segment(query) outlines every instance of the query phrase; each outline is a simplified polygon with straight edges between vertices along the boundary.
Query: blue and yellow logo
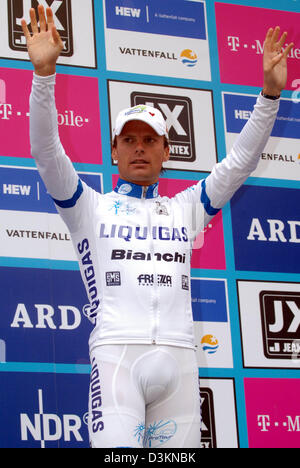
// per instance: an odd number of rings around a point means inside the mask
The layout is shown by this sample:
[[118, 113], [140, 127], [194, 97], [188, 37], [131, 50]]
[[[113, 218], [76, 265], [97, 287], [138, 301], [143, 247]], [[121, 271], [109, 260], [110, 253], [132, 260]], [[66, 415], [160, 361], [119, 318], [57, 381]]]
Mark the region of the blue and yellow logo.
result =
[[190, 49], [186, 49], [182, 51], [180, 57], [183, 64], [188, 67], [193, 67], [197, 64], [198, 60], [197, 54], [193, 51]]
[[217, 351], [219, 347], [219, 343], [217, 338], [215, 336], [208, 334], [203, 337], [201, 341], [202, 350], [208, 354], [215, 354]]

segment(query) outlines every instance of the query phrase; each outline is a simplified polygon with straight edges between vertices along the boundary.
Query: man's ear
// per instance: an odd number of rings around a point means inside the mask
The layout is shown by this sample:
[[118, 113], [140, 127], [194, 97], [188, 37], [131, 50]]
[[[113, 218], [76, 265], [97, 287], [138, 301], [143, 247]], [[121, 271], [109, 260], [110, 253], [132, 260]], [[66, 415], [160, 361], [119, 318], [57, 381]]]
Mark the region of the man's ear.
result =
[[170, 156], [170, 149], [168, 145], [167, 147], [165, 147], [164, 155], [163, 158], [163, 162], [165, 162], [169, 160]]
[[118, 154], [116, 146], [113, 146], [112, 149], [112, 159], [116, 161], [118, 161]]

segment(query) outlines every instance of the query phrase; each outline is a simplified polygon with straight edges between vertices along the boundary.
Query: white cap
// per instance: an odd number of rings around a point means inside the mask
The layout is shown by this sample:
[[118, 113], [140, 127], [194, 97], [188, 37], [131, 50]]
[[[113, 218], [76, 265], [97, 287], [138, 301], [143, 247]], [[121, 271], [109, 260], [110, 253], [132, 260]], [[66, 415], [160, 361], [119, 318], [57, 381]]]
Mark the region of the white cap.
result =
[[139, 120], [144, 122], [153, 128], [158, 135], [162, 136], [165, 135], [168, 139], [168, 130], [165, 121], [161, 112], [157, 109], [153, 107], [145, 105], [138, 105], [133, 107], [122, 110], [118, 115], [116, 119], [115, 126], [113, 133], [113, 141], [116, 136], [120, 135], [125, 124], [130, 121], [135, 120]]

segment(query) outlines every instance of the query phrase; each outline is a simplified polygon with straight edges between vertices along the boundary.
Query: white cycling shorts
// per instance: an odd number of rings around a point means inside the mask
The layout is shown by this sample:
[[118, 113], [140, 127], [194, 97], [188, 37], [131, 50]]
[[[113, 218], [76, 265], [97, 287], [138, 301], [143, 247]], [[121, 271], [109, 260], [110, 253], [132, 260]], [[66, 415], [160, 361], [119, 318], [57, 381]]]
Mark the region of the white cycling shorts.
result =
[[200, 396], [198, 376], [198, 369], [195, 351], [191, 349], [170, 346], [152, 345], [130, 345], [103, 345], [95, 348], [91, 353], [91, 376], [89, 398], [89, 432], [90, 444], [92, 448], [114, 448], [119, 447], [142, 448], [200, 448]]

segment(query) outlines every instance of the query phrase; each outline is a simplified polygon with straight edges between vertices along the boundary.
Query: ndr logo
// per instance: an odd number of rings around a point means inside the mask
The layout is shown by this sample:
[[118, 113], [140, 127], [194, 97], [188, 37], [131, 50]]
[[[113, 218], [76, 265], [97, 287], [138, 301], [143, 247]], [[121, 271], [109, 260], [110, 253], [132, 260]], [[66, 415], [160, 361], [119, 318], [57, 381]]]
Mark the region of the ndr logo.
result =
[[[27, 413], [20, 413], [21, 437], [22, 441], [29, 441], [29, 434], [36, 441], [41, 441], [41, 448], [45, 448], [45, 442], [54, 442], [63, 438], [64, 441], [69, 442], [74, 439], [78, 442], [83, 442], [83, 439], [80, 433], [80, 431], [82, 424], [82, 420], [78, 415], [70, 414], [64, 414], [61, 419], [57, 414], [44, 414], [43, 392], [40, 388], [38, 391], [38, 413], [34, 414], [33, 421]], [[86, 414], [83, 419], [86, 420]]]

